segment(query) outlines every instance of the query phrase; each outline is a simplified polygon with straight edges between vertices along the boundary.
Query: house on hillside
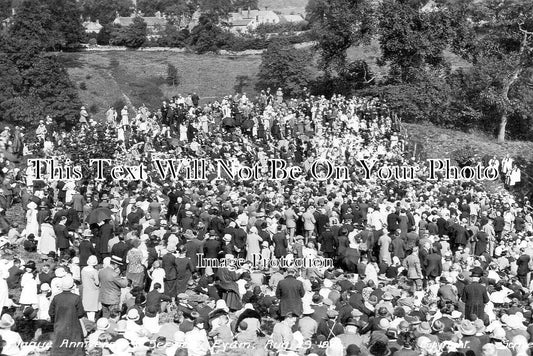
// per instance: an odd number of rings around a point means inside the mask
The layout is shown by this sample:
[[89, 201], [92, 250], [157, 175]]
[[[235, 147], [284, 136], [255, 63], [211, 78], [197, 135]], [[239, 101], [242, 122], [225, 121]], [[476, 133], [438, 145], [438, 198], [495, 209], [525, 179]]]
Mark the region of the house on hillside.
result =
[[[144, 21], [147, 25], [147, 38], [149, 39], [160, 38], [160, 32], [164, 30], [168, 22], [168, 21], [160, 12], [156, 12], [156, 16], [148, 17], [140, 16]], [[123, 28], [132, 24], [135, 17], [139, 16], [138, 14], [134, 13], [128, 17], [123, 17], [117, 16], [112, 24], [119, 25]]]
[[87, 34], [93, 34], [91, 33], [98, 34], [102, 29], [103, 27], [104, 26], [99, 23], [99, 20], [93, 21], [95, 22], [88, 20], [83, 22], [82, 24]]
[[276, 24], [280, 22], [280, 16], [273, 11], [269, 10], [245, 10], [239, 9], [239, 11], [229, 13], [227, 21], [230, 31], [234, 33], [247, 33], [255, 29], [262, 24]]

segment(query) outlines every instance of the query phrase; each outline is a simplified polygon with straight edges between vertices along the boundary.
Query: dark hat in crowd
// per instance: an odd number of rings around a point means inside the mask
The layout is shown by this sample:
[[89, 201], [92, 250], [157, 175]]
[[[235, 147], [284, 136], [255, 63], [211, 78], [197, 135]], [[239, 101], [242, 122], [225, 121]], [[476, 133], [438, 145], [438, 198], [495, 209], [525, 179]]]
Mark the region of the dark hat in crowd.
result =
[[359, 356], [361, 353], [361, 349], [355, 344], [351, 344], [347, 346], [346, 351], [346, 356]]
[[37, 270], [36, 269], [36, 265], [34, 261], [31, 260], [26, 263], [25, 268], [31, 269], [33, 271]]
[[474, 267], [471, 271], [471, 277], [482, 277], [483, 275], [483, 269], [480, 267]]

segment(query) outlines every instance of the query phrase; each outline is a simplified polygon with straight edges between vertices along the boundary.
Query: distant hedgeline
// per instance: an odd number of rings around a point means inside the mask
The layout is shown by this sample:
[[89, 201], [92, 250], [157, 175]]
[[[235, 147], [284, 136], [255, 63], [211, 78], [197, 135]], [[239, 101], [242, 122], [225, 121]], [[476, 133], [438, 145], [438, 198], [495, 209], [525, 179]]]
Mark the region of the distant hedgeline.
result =
[[[306, 170], [300, 166], [292, 166], [286, 161], [282, 159], [270, 159], [249, 165], [222, 159], [215, 159], [211, 161], [204, 159], [153, 159], [149, 167], [143, 164], [131, 166], [116, 164], [110, 159], [92, 159], [88, 162], [94, 173], [91, 177], [98, 181], [111, 179], [117, 181], [146, 181], [155, 174], [162, 180], [181, 181], [207, 181], [224, 179], [234, 181], [262, 181], [266, 180], [281, 181], [289, 180], [300, 181], [306, 180], [325, 181], [331, 180], [342, 181], [349, 181], [356, 177], [365, 180], [385, 180], [413, 181], [420, 179], [419, 166], [401, 165], [402, 166], [377, 165], [378, 160], [360, 159], [355, 161], [356, 169], [337, 165], [332, 161], [325, 159], [318, 159], [308, 164]], [[493, 167], [485, 167], [481, 165], [461, 167], [454, 166], [449, 159], [428, 159], [424, 178], [430, 180], [454, 180], [469, 181], [496, 180], [499, 175], [498, 170]], [[65, 165], [52, 158], [46, 159], [28, 159], [28, 165], [33, 168], [33, 179], [42, 180], [83, 180], [82, 166]]]

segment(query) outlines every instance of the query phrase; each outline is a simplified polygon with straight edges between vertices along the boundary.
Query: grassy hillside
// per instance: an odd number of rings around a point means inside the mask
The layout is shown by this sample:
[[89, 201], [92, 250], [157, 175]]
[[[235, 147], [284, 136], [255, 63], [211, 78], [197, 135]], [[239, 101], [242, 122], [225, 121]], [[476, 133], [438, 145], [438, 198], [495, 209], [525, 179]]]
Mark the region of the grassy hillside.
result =
[[[242, 90], [249, 95], [255, 95], [254, 86], [261, 59], [259, 55], [224, 56], [220, 55], [200, 55], [167, 51], [99, 51], [95, 52], [67, 53], [59, 54], [64, 61], [71, 78], [78, 87], [81, 100], [88, 107], [92, 114], [101, 114], [111, 105], [120, 100], [127, 104], [137, 106], [144, 104], [158, 107], [162, 99], [178, 94], [186, 94], [195, 91], [206, 101], [240, 91], [236, 86], [242, 83]], [[347, 54], [349, 60], [363, 60], [367, 62], [379, 81], [388, 71], [388, 66], [378, 66], [377, 62], [380, 55], [379, 41], [374, 40], [370, 45], [350, 48]], [[170, 63], [178, 69], [180, 80], [178, 85], [173, 87], [166, 85], [167, 67]], [[450, 53], [446, 54], [454, 69], [468, 64]], [[302, 0], [292, 0], [285, 3], [291, 6]]]
[[280, 12], [284, 14], [305, 14], [305, 8], [309, 0], [258, 0], [258, 6], [260, 9], [264, 9], [267, 7], [271, 10]]
[[[94, 113], [100, 114], [106, 111], [108, 106], [120, 100], [127, 104], [138, 106], [143, 103], [150, 107], [158, 107], [163, 99], [178, 94], [197, 92], [203, 99], [208, 101], [214, 98], [234, 93], [239, 79], [244, 80], [243, 90], [249, 95], [254, 95], [253, 85], [260, 62], [260, 56], [244, 56], [236, 57], [208, 55], [200, 55], [170, 52], [109, 51], [103, 52], [64, 53], [62, 56], [72, 81], [77, 85], [82, 102]], [[180, 84], [174, 87], [168, 86], [165, 82], [168, 64], [172, 64], [179, 70]]]

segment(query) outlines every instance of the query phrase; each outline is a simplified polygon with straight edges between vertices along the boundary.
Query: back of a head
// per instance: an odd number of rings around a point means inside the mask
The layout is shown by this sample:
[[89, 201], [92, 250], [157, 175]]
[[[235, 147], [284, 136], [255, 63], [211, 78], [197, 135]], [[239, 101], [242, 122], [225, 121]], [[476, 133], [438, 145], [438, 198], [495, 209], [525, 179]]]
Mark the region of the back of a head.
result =
[[188, 356], [188, 350], [184, 348], [178, 348], [175, 353], [174, 356]]

